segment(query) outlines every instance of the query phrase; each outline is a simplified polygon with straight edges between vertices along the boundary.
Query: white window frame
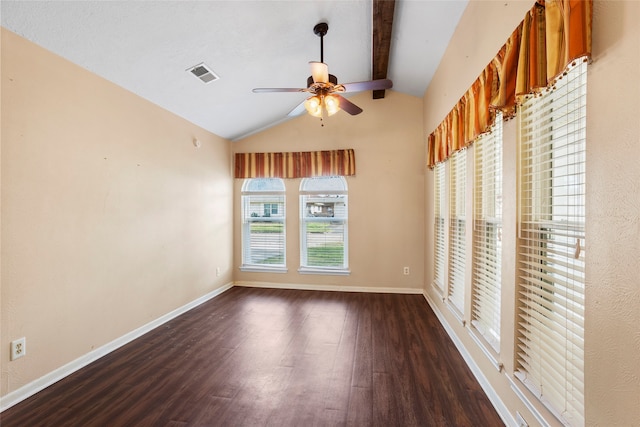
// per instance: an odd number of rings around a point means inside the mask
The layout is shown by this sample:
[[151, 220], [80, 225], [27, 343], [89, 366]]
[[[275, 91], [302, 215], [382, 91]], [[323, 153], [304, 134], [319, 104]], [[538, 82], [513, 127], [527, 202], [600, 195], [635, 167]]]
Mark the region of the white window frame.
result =
[[[350, 274], [348, 252], [348, 189], [346, 179], [340, 175], [333, 177], [322, 177], [302, 178], [300, 185], [300, 266], [299, 270], [301, 274], [346, 275]], [[342, 265], [314, 265], [308, 260], [309, 236], [319, 239], [319, 244], [321, 239], [329, 239], [338, 238], [343, 245], [342, 258]], [[310, 213], [307, 205], [314, 202], [331, 204], [335, 203], [341, 206], [340, 209], [333, 209], [327, 216], [319, 212], [316, 217]], [[312, 224], [321, 228], [326, 227], [327, 229], [336, 228], [343, 232], [334, 237], [330, 231], [320, 232], [308, 232], [308, 227]], [[324, 179], [328, 186], [321, 185]], [[329, 245], [335, 243], [329, 241]]]
[[[242, 260], [241, 271], [256, 272], [269, 272], [286, 273], [286, 188], [283, 180], [279, 178], [251, 178], [244, 181], [241, 192], [242, 252]], [[281, 254], [282, 262], [275, 263], [256, 260], [259, 256], [264, 256], [274, 250]], [[260, 225], [266, 227], [273, 226], [282, 228], [282, 233], [252, 233], [252, 230]], [[274, 180], [270, 189], [261, 190], [255, 189], [259, 184], [259, 180]], [[273, 204], [277, 205], [277, 214], [273, 213]], [[269, 213], [265, 213], [265, 206], [269, 204]], [[261, 251], [265, 255], [260, 255]]]
[[518, 114], [520, 169], [518, 269], [517, 295], [516, 378], [565, 425], [584, 426], [584, 347], [585, 237], [586, 79], [586, 62], [580, 62], [569, 70], [555, 85], [553, 89], [539, 96], [527, 99], [519, 108]]

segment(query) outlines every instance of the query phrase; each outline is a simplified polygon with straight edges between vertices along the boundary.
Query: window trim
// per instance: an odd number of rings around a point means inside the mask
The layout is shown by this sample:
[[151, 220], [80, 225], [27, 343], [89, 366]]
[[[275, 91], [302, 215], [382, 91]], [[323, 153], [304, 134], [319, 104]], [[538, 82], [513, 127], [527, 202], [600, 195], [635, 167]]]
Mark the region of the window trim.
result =
[[[249, 272], [288, 273], [287, 262], [287, 247], [286, 242], [287, 238], [286, 225], [286, 186], [284, 180], [280, 178], [248, 178], [244, 180], [241, 191], [241, 260], [240, 271]], [[282, 235], [282, 243], [283, 263], [278, 265], [246, 263], [246, 257], [247, 245], [250, 238], [250, 233], [247, 233], [247, 229], [254, 221], [251, 216], [247, 217], [247, 213], [245, 203], [255, 196], [276, 196], [282, 200], [282, 207], [280, 216], [272, 216], [272, 209], [273, 202], [262, 202], [262, 213], [267, 204], [271, 205], [269, 211], [269, 216], [256, 217], [261, 221], [266, 222], [281, 223], [283, 228]], [[268, 190], [262, 191], [248, 190], [252, 181], [266, 179], [278, 180], [282, 185], [282, 190]]]
[[[348, 189], [347, 182], [344, 176], [338, 176], [326, 177], [313, 177], [303, 178], [300, 183], [299, 192], [299, 218], [300, 224], [299, 228], [300, 240], [299, 260], [300, 264], [298, 270], [299, 274], [320, 275], [348, 275], [351, 273], [349, 265], [348, 215]], [[306, 245], [306, 227], [309, 222], [323, 222], [336, 221], [335, 219], [331, 219], [317, 218], [312, 221], [308, 220], [305, 216], [305, 203], [307, 196], [344, 196], [345, 208], [345, 216], [340, 220], [343, 226], [343, 266], [339, 267], [326, 266], [326, 267], [304, 265]], [[305, 189], [305, 184], [314, 180], [323, 179], [329, 178], [340, 178], [343, 184], [344, 190], [328, 190], [330, 189], [308, 190]]]

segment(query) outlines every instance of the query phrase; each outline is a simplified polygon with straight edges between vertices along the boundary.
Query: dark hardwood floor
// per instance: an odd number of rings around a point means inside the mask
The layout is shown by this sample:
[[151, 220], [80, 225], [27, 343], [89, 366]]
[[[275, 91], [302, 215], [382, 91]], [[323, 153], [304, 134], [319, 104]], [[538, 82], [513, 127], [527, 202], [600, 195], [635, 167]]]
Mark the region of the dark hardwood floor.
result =
[[1, 427], [23, 426], [386, 426], [499, 426], [503, 423], [424, 299], [422, 295], [373, 294], [261, 289], [234, 287], [216, 298], [161, 326], [0, 414]]

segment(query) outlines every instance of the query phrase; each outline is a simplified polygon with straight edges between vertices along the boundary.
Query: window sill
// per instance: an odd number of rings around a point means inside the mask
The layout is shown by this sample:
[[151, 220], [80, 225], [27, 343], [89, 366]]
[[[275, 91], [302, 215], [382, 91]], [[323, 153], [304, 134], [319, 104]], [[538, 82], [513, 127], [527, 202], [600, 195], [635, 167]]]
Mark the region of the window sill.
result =
[[328, 275], [350, 275], [350, 270], [346, 269], [327, 269], [308, 267], [300, 267], [297, 271], [301, 274], [305, 274]]
[[283, 274], [288, 272], [288, 269], [285, 267], [279, 267], [257, 266], [240, 266], [240, 270], [244, 272], [249, 272], [272, 273], [276, 273]]
[[492, 364], [498, 371], [498, 372], [502, 372], [503, 366], [502, 362], [499, 361], [499, 354], [494, 345], [499, 349], [499, 343], [495, 342], [493, 343], [487, 339], [477, 327], [474, 320], [471, 321], [471, 326], [468, 330], [471, 337], [482, 351], [487, 357]]

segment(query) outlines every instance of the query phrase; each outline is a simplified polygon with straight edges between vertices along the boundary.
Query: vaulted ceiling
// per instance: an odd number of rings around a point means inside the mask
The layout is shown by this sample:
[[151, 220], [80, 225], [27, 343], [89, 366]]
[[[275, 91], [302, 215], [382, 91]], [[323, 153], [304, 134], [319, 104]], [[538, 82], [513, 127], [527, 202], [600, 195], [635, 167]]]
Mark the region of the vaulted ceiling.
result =
[[[327, 22], [330, 28], [324, 39], [324, 60], [340, 83], [354, 82], [387, 77], [393, 81], [393, 90], [422, 98], [468, 0], [301, 0], [273, 1], [269, 0], [187, 1], [23, 1], [3, 0], [0, 4], [2, 26], [112, 82], [222, 137], [235, 140], [287, 120], [287, 113], [306, 98], [304, 93], [251, 93], [253, 87], [306, 87], [306, 80], [310, 73], [308, 61], [320, 61], [320, 39], [312, 31], [317, 22]], [[203, 63], [220, 78], [205, 84], [188, 70]], [[376, 91], [373, 98], [384, 98], [384, 91]]]

